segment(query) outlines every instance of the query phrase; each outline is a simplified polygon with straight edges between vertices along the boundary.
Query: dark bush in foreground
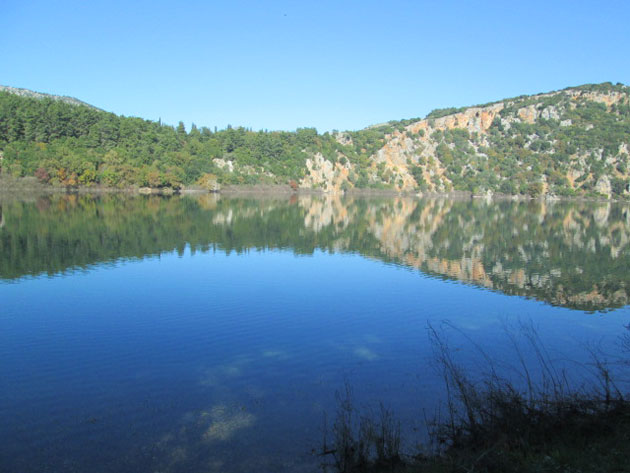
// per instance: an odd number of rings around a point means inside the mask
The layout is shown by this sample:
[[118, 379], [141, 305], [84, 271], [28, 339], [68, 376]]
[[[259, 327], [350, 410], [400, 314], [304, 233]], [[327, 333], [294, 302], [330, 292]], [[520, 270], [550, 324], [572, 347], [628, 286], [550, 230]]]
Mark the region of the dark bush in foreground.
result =
[[[593, 472], [630, 472], [630, 405], [612, 380], [609, 363], [592, 353], [594, 362], [584, 369], [592, 368], [596, 372], [595, 384], [577, 387], [572, 386], [563, 370], [556, 367], [531, 326], [521, 326], [522, 334], [539, 365], [536, 370], [527, 364], [516, 338], [511, 335], [520, 364], [524, 387], [498, 375], [495, 364], [489, 360], [489, 373], [479, 382], [475, 383], [454, 360], [451, 349], [440, 332], [429, 326], [429, 335], [434, 348], [435, 359], [446, 384], [445, 412], [430, 423], [432, 447], [428, 452], [403, 454], [400, 450], [400, 429], [388, 413], [377, 421], [362, 417], [352, 410], [349, 387], [341, 399], [333, 432], [335, 448], [325, 453], [334, 455], [334, 466], [341, 472], [475, 472], [479, 473], [544, 472], [582, 473]], [[373, 446], [373, 429], [365, 429], [363, 425], [379, 425], [380, 439], [395, 439], [395, 449], [382, 450], [376, 455]], [[623, 348], [630, 348], [630, 337], [622, 341]], [[534, 382], [532, 373], [541, 373]]]

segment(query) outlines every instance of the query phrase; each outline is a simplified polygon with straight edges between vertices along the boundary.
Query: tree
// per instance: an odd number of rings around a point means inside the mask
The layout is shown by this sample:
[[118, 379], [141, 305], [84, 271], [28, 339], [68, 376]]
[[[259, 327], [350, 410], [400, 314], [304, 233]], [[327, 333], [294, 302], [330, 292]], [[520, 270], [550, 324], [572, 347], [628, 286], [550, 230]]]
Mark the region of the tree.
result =
[[48, 172], [42, 167], [38, 167], [40, 168], [37, 168], [34, 174], [37, 179], [41, 182], [44, 183], [48, 183], [50, 179], [50, 176]]

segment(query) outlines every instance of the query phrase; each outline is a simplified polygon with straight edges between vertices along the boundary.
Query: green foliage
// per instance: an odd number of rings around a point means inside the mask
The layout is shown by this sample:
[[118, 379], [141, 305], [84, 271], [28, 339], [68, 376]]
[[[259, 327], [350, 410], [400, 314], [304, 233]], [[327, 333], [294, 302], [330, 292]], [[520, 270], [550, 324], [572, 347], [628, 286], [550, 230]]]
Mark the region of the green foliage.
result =
[[[51, 176], [50, 182], [58, 185], [97, 184], [118, 187], [141, 185], [176, 188], [196, 182], [203, 174], [212, 173], [225, 182], [254, 183], [267, 179], [267, 174], [273, 174], [279, 182], [300, 179], [304, 174], [305, 162], [310, 153], [323, 150], [328, 159], [336, 159], [339, 146], [329, 134], [319, 135], [314, 128], [302, 128], [292, 132], [256, 132], [240, 127], [230, 127], [214, 133], [205, 127], [199, 130], [194, 124], [188, 134], [182, 121], [175, 128], [156, 122], [135, 118], [121, 117], [89, 107], [73, 105], [49, 99], [40, 100], [0, 92], [0, 149], [4, 154], [3, 166], [14, 176], [34, 175], [36, 170], [41, 168]], [[367, 133], [356, 132], [357, 142], [373, 151], [384, 138], [383, 132]], [[230, 173], [220, 171], [213, 159], [222, 159], [232, 162], [237, 171]], [[350, 150], [353, 157], [361, 154]]]
[[542, 194], [543, 188], [543, 184], [540, 182], [533, 182], [529, 184], [528, 184], [526, 193], [532, 196], [538, 196]]
[[617, 195], [622, 195], [629, 190], [630, 180], [627, 178], [613, 178], [611, 184], [612, 192]]
[[[259, 131], [229, 126], [219, 131], [193, 125], [188, 133], [182, 121], [175, 127], [133, 117], [121, 117], [93, 108], [46, 99], [40, 100], [0, 92], [0, 150], [3, 154], [2, 172], [17, 177], [34, 176], [37, 170], [38, 180], [60, 186], [95, 185], [122, 187], [145, 185], [177, 188], [195, 183], [206, 174], [215, 175], [218, 183], [246, 184], [299, 182], [306, 173], [306, 160], [318, 152], [328, 161], [350, 167], [353, 186], [364, 187], [401, 185], [399, 179], [382, 171], [374, 176], [368, 174], [375, 154], [400, 133], [414, 141], [413, 147], [404, 151], [403, 159], [414, 158], [406, 165], [420, 187], [423, 183], [413, 164], [427, 165], [424, 150], [436, 150], [428, 159], [444, 184], [458, 190], [535, 194], [543, 191], [535, 184], [547, 180], [549, 193], [560, 195], [583, 195], [594, 191], [597, 180], [603, 176], [609, 177], [617, 196], [626, 196], [623, 180], [628, 178], [628, 156], [625, 150], [630, 134], [630, 98], [627, 86], [606, 83], [572, 88], [570, 92], [518, 97], [503, 101], [503, 107], [488, 129], [430, 129], [430, 137], [425, 136], [425, 129], [415, 133], [405, 129], [418, 118], [395, 121], [357, 131], [319, 134], [315, 128], [299, 128], [295, 132]], [[432, 111], [428, 116], [428, 126], [434, 126], [437, 118], [466, 109], [450, 108]], [[617, 102], [609, 106], [592, 94], [625, 94], [609, 96]], [[527, 121], [521, 117], [523, 107], [527, 107]], [[569, 179], [570, 173], [583, 176], [578, 180]]]
[[447, 108], [433, 109], [427, 116], [426, 119], [434, 119], [439, 118], [457, 113], [464, 111], [467, 107], [456, 108], [454, 107]]
[[423, 172], [423, 168], [420, 166], [413, 166], [411, 169], [411, 173], [413, 177], [417, 184], [417, 187], [421, 190], [426, 190], [428, 186], [424, 178]]

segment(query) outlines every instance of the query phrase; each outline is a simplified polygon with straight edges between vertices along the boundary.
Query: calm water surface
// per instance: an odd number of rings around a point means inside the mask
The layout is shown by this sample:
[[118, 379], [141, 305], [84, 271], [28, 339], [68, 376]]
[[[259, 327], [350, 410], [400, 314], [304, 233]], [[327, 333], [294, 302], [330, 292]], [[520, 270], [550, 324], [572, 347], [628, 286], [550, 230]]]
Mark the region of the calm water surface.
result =
[[336, 392], [350, 383], [357, 406], [368, 409], [383, 400], [400, 419], [407, 437], [422, 439], [424, 412], [433, 412], [444, 392], [432, 359], [427, 327], [447, 320], [457, 328], [448, 336], [472, 372], [485, 369], [467, 351], [473, 341], [505, 367], [515, 362], [504, 328], [532, 322], [552, 355], [579, 381], [586, 371], [584, 343], [596, 343], [611, 354], [630, 317], [630, 208], [618, 204], [465, 201], [402, 199], [359, 199], [331, 197], [223, 198], [207, 195], [199, 197], [147, 197], [58, 195], [27, 199], [0, 197], [0, 472], [54, 472], [316, 471], [320, 460], [310, 452], [320, 446], [324, 413], [334, 418]]

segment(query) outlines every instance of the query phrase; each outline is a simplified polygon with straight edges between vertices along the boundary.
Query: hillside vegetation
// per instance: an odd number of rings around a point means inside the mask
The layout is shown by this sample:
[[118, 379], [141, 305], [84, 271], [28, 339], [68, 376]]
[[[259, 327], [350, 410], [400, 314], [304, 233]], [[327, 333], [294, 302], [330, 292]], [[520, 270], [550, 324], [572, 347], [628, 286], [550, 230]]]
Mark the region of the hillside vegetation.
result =
[[476, 194], [499, 193], [507, 194], [626, 197], [630, 196], [630, 87], [606, 83], [571, 88], [551, 93], [518, 97], [480, 106], [432, 111], [426, 118], [395, 121], [361, 130], [319, 134], [313, 127], [292, 131], [255, 131], [228, 126], [225, 130], [167, 125], [139, 118], [119, 116], [92, 107], [77, 100], [4, 87], [0, 92], [0, 166], [2, 173], [16, 177], [36, 176], [40, 181], [63, 187], [86, 186], [177, 188], [197, 184], [213, 189], [222, 184], [283, 184], [332, 192], [366, 188], [416, 192], [470, 191]]

